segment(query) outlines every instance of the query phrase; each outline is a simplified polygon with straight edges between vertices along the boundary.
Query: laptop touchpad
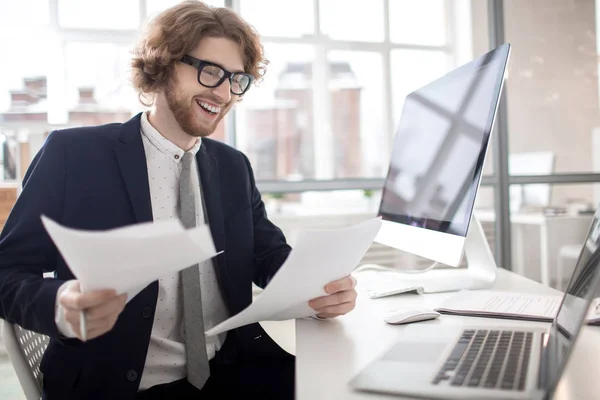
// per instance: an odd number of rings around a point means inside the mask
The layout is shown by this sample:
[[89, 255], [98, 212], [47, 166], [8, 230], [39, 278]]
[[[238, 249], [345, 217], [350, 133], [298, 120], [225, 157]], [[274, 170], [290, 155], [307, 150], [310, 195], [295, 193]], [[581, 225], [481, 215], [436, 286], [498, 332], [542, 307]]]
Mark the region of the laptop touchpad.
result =
[[411, 362], [432, 363], [438, 360], [443, 351], [447, 345], [447, 343], [439, 342], [399, 342], [384, 354], [383, 360], [399, 362]]

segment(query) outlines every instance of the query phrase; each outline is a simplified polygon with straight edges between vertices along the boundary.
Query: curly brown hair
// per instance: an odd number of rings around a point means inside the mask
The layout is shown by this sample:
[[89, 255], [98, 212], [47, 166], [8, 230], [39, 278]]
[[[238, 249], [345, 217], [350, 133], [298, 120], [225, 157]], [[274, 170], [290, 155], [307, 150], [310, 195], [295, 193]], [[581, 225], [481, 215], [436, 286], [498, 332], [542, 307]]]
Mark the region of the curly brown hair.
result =
[[264, 57], [264, 50], [257, 33], [254, 28], [233, 11], [226, 8], [214, 8], [196, 0], [188, 0], [166, 10], [157, 16], [148, 26], [133, 54], [131, 65], [132, 69], [132, 83], [137, 92], [142, 103], [148, 106], [153, 102], [146, 96], [165, 88], [171, 80], [175, 65], [181, 57], [191, 51], [204, 37], [223, 37], [234, 41], [243, 49], [244, 63], [244, 70], [255, 77], [257, 81], [264, 75], [268, 61]]

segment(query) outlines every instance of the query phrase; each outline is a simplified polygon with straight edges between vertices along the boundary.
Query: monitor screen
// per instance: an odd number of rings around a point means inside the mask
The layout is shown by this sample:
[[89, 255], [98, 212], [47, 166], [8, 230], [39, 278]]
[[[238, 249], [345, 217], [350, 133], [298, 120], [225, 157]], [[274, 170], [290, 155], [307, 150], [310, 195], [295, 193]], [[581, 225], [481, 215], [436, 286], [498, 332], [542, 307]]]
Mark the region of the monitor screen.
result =
[[596, 294], [600, 272], [600, 209], [597, 209], [591, 224], [591, 227], [583, 244], [581, 252], [557, 315], [551, 328], [545, 346], [544, 356], [546, 358], [541, 376], [542, 386], [551, 385], [555, 386], [560, 375], [572, 350], [572, 346], [586, 315], [592, 299]]
[[499, 99], [510, 46], [505, 44], [460, 67], [431, 83], [409, 94], [405, 101], [401, 119], [395, 136], [388, 173], [385, 181], [379, 213], [385, 220], [462, 236], [466, 236]]

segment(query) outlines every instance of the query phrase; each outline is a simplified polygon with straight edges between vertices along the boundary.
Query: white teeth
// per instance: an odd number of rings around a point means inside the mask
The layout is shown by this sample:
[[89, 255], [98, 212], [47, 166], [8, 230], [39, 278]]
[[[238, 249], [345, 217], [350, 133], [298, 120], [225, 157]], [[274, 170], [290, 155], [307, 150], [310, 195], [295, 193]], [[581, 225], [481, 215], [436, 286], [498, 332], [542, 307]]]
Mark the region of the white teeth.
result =
[[216, 113], [220, 112], [221, 108], [219, 107], [213, 106], [205, 102], [201, 101], [200, 100], [199, 105], [208, 110], [214, 113]]

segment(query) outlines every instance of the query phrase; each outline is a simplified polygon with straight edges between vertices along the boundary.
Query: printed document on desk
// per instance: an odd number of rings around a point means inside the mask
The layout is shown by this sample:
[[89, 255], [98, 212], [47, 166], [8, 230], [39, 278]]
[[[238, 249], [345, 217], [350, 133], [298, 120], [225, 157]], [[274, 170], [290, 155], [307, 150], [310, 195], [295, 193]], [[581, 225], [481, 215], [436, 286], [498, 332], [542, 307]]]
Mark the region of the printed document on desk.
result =
[[[482, 317], [503, 318], [548, 322], [552, 322], [558, 311], [562, 299], [561, 295], [545, 295], [505, 291], [473, 290], [475, 291], [463, 290], [447, 299], [434, 310], [443, 314]], [[600, 324], [600, 299], [594, 299], [587, 314], [587, 324], [593, 325]]]
[[311, 316], [315, 313], [307, 304], [310, 299], [326, 295], [324, 287], [327, 283], [348, 276], [358, 264], [373, 242], [381, 226], [381, 218], [375, 218], [352, 226], [336, 230], [306, 231], [301, 233], [294, 248], [287, 259], [262, 293], [244, 310], [206, 332], [207, 335], [211, 336], [255, 322], [293, 319]]
[[183, 269], [211, 258], [217, 255], [209, 227], [205, 225], [186, 230], [178, 219], [137, 224], [125, 227], [101, 231], [78, 230], [65, 227], [45, 216], [41, 216], [43, 224], [67, 264], [80, 283], [82, 292], [100, 289], [114, 289], [118, 293], [128, 293], [128, 302], [145, 287], [160, 277]]

